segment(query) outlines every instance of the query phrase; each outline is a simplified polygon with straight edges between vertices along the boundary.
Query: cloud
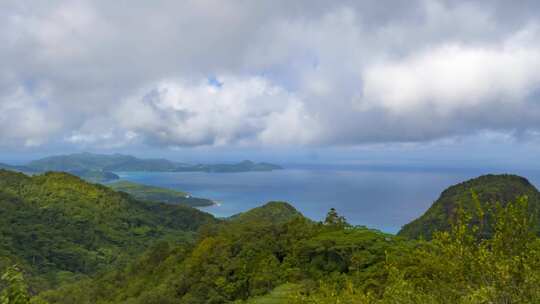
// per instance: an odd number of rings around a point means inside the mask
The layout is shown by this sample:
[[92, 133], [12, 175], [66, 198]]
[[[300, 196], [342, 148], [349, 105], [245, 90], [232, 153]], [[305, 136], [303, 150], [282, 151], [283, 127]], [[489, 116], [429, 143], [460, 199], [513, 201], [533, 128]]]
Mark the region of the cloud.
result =
[[312, 122], [303, 108], [303, 105], [294, 95], [260, 77], [239, 78], [226, 76], [216, 79], [219, 85], [206, 81], [195, 82], [178, 79], [161, 81], [138, 94], [123, 101], [114, 112], [113, 118], [122, 129], [131, 130], [146, 139], [168, 145], [223, 145], [255, 142], [268, 143], [295, 141], [299, 143], [308, 142], [315, 129], [309, 126]]
[[429, 106], [433, 111], [447, 112], [486, 103], [497, 101], [510, 103], [521, 102], [540, 85], [540, 45], [527, 43], [523, 44], [513, 39], [500, 45], [475, 47], [458, 44], [445, 45], [430, 49], [395, 62], [389, 61], [369, 67], [364, 74], [364, 81], [363, 85], [364, 99], [373, 104], [379, 104], [393, 112], [408, 112], [417, 110], [420, 106]]
[[42, 99], [46, 92], [32, 92], [23, 86], [14, 88], [14, 90], [0, 97], [0, 144], [5, 145], [22, 145], [26, 147], [39, 146], [48, 140], [48, 135], [59, 130], [61, 126], [55, 121], [50, 119], [48, 104]]
[[231, 1], [131, 1], [128, 9], [123, 2], [99, 1], [57, 1], [48, 2], [6, 1], [0, 4], [0, 60], [3, 64], [0, 76], [0, 145], [4, 147], [41, 146], [61, 142], [69, 145], [118, 148], [138, 145], [174, 147], [193, 146], [354, 145], [372, 143], [426, 142], [493, 132], [512, 134], [525, 140], [539, 131], [540, 107], [537, 101], [540, 84], [539, 16], [536, 2], [525, 2], [519, 7], [505, 2], [421, 0], [415, 1], [259, 1], [255, 2]]

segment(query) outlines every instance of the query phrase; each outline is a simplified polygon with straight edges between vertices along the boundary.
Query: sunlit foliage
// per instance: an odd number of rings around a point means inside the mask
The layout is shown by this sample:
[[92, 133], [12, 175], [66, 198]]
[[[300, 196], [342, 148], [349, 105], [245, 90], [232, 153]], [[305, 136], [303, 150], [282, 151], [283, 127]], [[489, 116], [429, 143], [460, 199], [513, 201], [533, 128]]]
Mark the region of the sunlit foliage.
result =
[[[169, 303], [320, 304], [401, 304], [424, 303], [437, 304], [540, 303], [540, 241], [537, 235], [538, 220], [527, 195], [507, 201], [485, 203], [475, 190], [466, 189], [470, 198], [455, 205], [447, 225], [425, 240], [412, 240], [349, 224], [332, 208], [321, 223], [307, 219], [287, 203], [273, 202], [223, 221], [187, 218], [181, 209], [132, 201], [129, 197], [66, 175], [49, 174], [32, 178], [21, 175], [14, 175], [2, 180], [1, 202], [5, 204], [4, 213], [12, 224], [20, 225], [21, 233], [39, 233], [34, 240], [21, 235], [21, 240], [13, 241], [14, 235], [4, 229], [0, 266], [6, 268], [0, 293], [5, 303], [94, 303], [165, 304]], [[56, 210], [57, 219], [85, 218], [89, 231], [107, 231], [107, 239], [95, 238], [93, 243], [85, 243], [84, 239], [72, 239], [86, 234], [68, 226], [73, 231], [64, 231], [51, 220], [49, 225], [35, 226], [40, 212], [31, 213], [33, 221], [22, 216], [23, 209], [10, 214], [10, 204]], [[121, 263], [108, 263], [110, 267], [96, 268], [91, 272], [76, 267], [93, 260], [84, 258], [82, 264], [75, 263], [77, 255], [59, 255], [62, 251], [46, 251], [47, 246], [35, 247], [34, 241], [50, 238], [68, 251], [79, 246], [83, 252], [106, 248], [117, 250], [113, 255], [125, 250], [126, 259]], [[53, 270], [56, 277], [61, 277], [58, 288], [40, 292], [26, 284]], [[24, 280], [22, 268], [11, 267], [13, 261], [23, 261], [31, 271]], [[179, 242], [185, 231], [198, 229], [192, 242]], [[32, 264], [32, 253], [46, 257], [47, 264]], [[146, 246], [150, 247], [135, 258], [128, 251]], [[117, 221], [128, 223], [127, 230], [120, 230]], [[112, 237], [119, 237], [120, 243], [110, 242]], [[98, 213], [105, 208], [108, 214]], [[66, 219], [63, 225], [72, 225]], [[182, 221], [173, 221], [178, 216]], [[140, 210], [151, 211], [151, 215]]]

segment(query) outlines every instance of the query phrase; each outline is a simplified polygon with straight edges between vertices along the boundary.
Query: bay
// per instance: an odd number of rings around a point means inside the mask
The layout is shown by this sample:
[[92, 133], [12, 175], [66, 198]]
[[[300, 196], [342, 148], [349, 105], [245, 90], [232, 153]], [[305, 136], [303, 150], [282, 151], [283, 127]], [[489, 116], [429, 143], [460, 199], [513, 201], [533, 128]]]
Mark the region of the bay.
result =
[[383, 166], [376, 167], [349, 165], [288, 165], [286, 169], [266, 172], [220, 173], [188, 172], [116, 172], [122, 179], [144, 184], [185, 191], [194, 196], [208, 198], [219, 203], [215, 206], [200, 208], [218, 217], [227, 217], [260, 206], [269, 201], [285, 201], [290, 203], [305, 215], [314, 220], [322, 220], [330, 208], [335, 208], [353, 225], [363, 225], [390, 233], [396, 233], [402, 226], [422, 214], [438, 197], [441, 192], [449, 186], [485, 173], [512, 173], [524, 176], [537, 186], [540, 181], [540, 174], [538, 170], [432, 168], [432, 167]]

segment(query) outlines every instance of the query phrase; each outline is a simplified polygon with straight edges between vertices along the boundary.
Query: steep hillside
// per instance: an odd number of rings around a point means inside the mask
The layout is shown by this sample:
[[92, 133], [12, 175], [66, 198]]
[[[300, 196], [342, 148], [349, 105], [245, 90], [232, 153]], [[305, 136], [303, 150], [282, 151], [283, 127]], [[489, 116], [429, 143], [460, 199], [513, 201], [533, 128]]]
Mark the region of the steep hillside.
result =
[[490, 237], [492, 228], [489, 222], [492, 212], [498, 202], [503, 206], [521, 196], [527, 196], [529, 200], [529, 207], [532, 215], [540, 216], [540, 194], [536, 188], [526, 179], [520, 176], [503, 174], [505, 175], [486, 175], [475, 178], [450, 187], [442, 192], [440, 196], [426, 212], [422, 216], [403, 227], [398, 235], [410, 238], [417, 238], [422, 237], [426, 239], [431, 239], [433, 232], [437, 231], [448, 230], [452, 219], [459, 205], [472, 214], [475, 214], [477, 205], [473, 198], [473, 192], [477, 195], [481, 206], [486, 215], [486, 222], [483, 233], [486, 237]]
[[35, 287], [39, 289], [65, 281], [79, 274], [91, 274], [110, 266], [140, 252], [156, 241], [166, 239], [175, 242], [191, 241], [193, 232], [202, 225], [216, 221], [212, 216], [192, 208], [155, 203], [140, 202], [126, 194], [116, 192], [104, 186], [88, 183], [75, 176], [65, 173], [48, 173], [30, 177], [22, 174], [0, 169], [0, 256], [4, 257], [4, 263], [18, 261], [35, 279]]

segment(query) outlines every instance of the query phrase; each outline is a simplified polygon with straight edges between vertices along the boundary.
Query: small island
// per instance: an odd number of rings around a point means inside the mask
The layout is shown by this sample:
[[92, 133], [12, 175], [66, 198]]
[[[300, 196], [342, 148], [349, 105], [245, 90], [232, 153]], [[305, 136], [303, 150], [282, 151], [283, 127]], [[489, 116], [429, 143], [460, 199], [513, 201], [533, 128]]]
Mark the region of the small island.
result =
[[105, 185], [115, 190], [127, 193], [139, 200], [161, 202], [171, 204], [178, 204], [193, 207], [205, 207], [214, 205], [215, 203], [211, 200], [203, 198], [192, 197], [190, 194], [180, 191], [158, 187], [140, 184], [128, 181], [119, 181]]

